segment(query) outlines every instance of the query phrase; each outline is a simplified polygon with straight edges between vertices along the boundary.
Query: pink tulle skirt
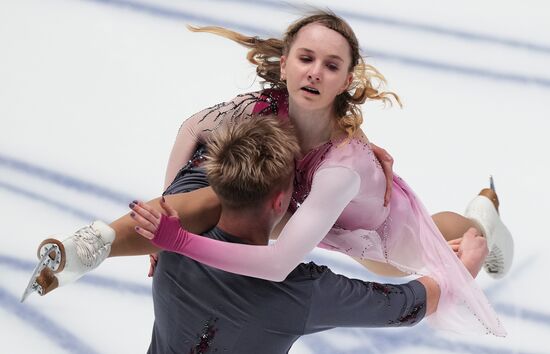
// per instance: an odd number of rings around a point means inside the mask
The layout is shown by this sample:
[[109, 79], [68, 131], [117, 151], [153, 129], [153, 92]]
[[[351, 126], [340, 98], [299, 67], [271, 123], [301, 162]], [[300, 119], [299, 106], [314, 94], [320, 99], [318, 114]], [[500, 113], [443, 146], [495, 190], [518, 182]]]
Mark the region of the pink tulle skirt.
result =
[[394, 175], [392, 196], [389, 215], [385, 222], [375, 231], [366, 231], [359, 235], [356, 231], [343, 232], [337, 236], [327, 236], [319, 246], [325, 248], [342, 252], [352, 256], [388, 263], [407, 273], [429, 276], [437, 281], [441, 289], [441, 296], [436, 313], [428, 317], [429, 323], [436, 328], [464, 334], [492, 334], [498, 336], [505, 336], [506, 332], [494, 310], [483, 292], [444, 239], [425, 208], [408, 185], [400, 178]]

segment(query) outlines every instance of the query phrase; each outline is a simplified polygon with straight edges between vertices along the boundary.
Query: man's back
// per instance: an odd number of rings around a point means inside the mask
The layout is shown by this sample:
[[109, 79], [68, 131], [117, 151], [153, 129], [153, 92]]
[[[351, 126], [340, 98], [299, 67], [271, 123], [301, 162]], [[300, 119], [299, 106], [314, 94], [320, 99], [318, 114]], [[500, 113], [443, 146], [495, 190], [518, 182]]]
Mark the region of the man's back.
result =
[[[195, 354], [204, 353], [275, 354], [286, 353], [299, 336], [336, 327], [381, 327], [413, 325], [422, 319], [425, 313], [425, 289], [417, 280], [401, 285], [385, 285], [346, 278], [332, 273], [326, 266], [318, 266], [313, 263], [301, 264], [282, 282], [273, 282], [229, 273], [207, 266], [175, 253], [161, 252], [153, 280], [153, 295], [155, 314], [155, 321], [149, 353], [184, 353]], [[216, 228], [207, 233], [207, 237], [233, 242], [240, 242], [238, 238], [233, 237]]]
[[[313, 283], [310, 279], [318, 275], [325, 268], [312, 265], [300, 265], [288, 278], [285, 282], [278, 283], [232, 274], [206, 266], [178, 254], [163, 251], [159, 257], [153, 283], [153, 292], [155, 311], [155, 323], [150, 353], [166, 353], [170, 352], [185, 353], [217, 353], [285, 353], [299, 336], [303, 334], [305, 321], [307, 320]], [[214, 229], [209, 233], [209, 237], [237, 243], [238, 239], [225, 234], [220, 229]]]

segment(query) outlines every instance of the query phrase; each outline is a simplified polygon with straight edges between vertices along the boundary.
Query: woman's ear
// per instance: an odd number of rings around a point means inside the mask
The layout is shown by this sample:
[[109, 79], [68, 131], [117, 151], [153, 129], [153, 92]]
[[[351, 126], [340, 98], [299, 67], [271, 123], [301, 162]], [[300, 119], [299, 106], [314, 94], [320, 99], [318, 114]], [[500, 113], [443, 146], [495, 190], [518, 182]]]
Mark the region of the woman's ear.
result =
[[339, 93], [340, 94], [341, 94], [347, 90], [348, 90], [353, 81], [353, 73], [348, 73], [348, 77], [347, 77], [345, 85], [341, 90]]
[[286, 79], [286, 56], [282, 55], [280, 59], [280, 77], [282, 81], [285, 81]]

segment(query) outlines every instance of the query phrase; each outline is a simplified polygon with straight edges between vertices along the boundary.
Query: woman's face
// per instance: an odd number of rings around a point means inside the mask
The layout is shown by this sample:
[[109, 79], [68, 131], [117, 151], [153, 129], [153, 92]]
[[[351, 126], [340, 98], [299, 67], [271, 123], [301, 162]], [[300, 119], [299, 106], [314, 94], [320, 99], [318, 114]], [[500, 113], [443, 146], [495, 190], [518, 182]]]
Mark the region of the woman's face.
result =
[[281, 76], [286, 79], [287, 87], [291, 101], [302, 108], [310, 110], [327, 109], [332, 109], [335, 97], [345, 91], [352, 80], [352, 75], [349, 71], [351, 60], [350, 47], [346, 39], [339, 33], [319, 24], [313, 23], [307, 25], [300, 29], [287, 55], [281, 57]]

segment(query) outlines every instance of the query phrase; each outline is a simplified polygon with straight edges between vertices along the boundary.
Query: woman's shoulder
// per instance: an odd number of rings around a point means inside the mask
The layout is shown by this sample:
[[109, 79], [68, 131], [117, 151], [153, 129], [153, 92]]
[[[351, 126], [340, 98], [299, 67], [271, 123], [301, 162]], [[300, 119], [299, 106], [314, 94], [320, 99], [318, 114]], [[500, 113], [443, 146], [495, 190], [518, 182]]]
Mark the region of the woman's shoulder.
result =
[[374, 154], [370, 145], [370, 143], [364, 134], [357, 134], [351, 137], [344, 135], [331, 139], [330, 144], [330, 148], [326, 154], [323, 165], [324, 167], [335, 166], [347, 167], [353, 170], [358, 171], [378, 165], [380, 165]]
[[258, 98], [253, 113], [256, 115], [272, 115], [281, 116], [285, 117], [288, 116], [288, 92], [283, 89], [279, 89], [269, 88], [258, 92]]

